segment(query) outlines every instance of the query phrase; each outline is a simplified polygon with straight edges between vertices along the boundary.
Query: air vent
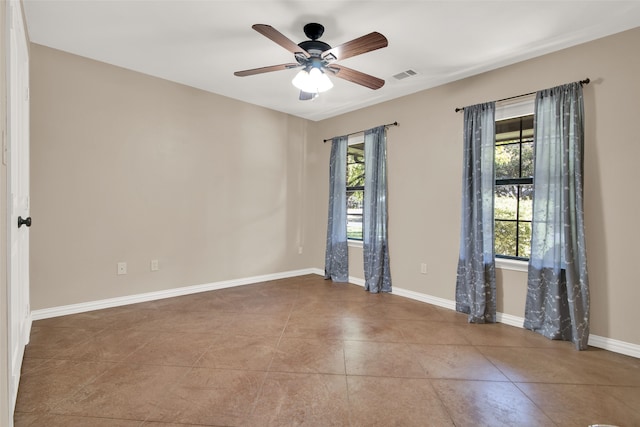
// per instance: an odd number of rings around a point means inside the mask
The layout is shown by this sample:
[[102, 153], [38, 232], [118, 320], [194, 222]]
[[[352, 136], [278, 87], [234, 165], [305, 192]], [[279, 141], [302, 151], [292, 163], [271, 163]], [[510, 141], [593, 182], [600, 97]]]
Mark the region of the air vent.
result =
[[404, 71], [393, 76], [394, 78], [398, 80], [402, 80], [407, 78], [412, 77], [418, 74], [417, 72], [411, 69]]

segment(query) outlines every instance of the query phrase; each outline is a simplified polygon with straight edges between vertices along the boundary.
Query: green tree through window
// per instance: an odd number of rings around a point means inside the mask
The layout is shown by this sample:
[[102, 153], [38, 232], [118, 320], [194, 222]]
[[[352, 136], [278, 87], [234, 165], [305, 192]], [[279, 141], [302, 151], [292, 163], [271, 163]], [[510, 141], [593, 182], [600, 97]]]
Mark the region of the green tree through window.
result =
[[362, 218], [364, 195], [364, 176], [365, 172], [364, 153], [364, 143], [348, 144], [347, 157], [347, 232], [347, 238], [351, 240], [362, 240], [363, 236], [362, 227]]
[[531, 225], [532, 215], [533, 187], [533, 114], [519, 117], [496, 121], [495, 174], [496, 178], [495, 185], [494, 210], [495, 226], [495, 252], [498, 257], [521, 259], [528, 259], [530, 255]]

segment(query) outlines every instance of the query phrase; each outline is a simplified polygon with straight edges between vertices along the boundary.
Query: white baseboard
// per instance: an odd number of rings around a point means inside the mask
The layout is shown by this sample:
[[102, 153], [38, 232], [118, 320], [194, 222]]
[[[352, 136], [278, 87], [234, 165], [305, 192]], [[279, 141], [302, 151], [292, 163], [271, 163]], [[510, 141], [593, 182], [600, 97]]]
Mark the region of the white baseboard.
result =
[[407, 298], [427, 303], [433, 305], [445, 308], [452, 310], [455, 310], [455, 302], [450, 300], [445, 299], [429, 295], [417, 292], [396, 287], [393, 287], [392, 292], [393, 294]]
[[[280, 279], [300, 276], [309, 274], [324, 275], [324, 271], [317, 268], [304, 269], [211, 283], [171, 289], [160, 291], [114, 298], [31, 311], [31, 320], [37, 320], [90, 311], [167, 298], [220, 289], [251, 284]], [[640, 345], [591, 334], [589, 338], [589, 345], [617, 353], [640, 358]], [[396, 295], [452, 310], [455, 310], [455, 301], [429, 295], [401, 288], [394, 287], [392, 293]], [[513, 326], [523, 328], [524, 318], [499, 312], [496, 316], [498, 322]], [[348, 282], [364, 287], [364, 279], [350, 276]]]
[[364, 279], [356, 278], [358, 277], [349, 276], [349, 283], [355, 284], [360, 286], [364, 288], [365, 284], [365, 280]]
[[311, 274], [315, 274], [317, 275], [324, 276], [324, 270], [317, 268], [311, 268], [309, 270]]
[[505, 324], [516, 327], [523, 328], [524, 318], [508, 314], [497, 312], [496, 317], [497, 322]]
[[638, 345], [618, 340], [599, 336], [590, 334], [588, 344], [591, 346], [599, 348], [637, 358], [640, 358], [640, 345]]
[[191, 286], [176, 288], [153, 292], [106, 299], [88, 302], [36, 310], [32, 310], [32, 320], [38, 320], [61, 316], [126, 305], [180, 296], [202, 292], [258, 283], [266, 281], [281, 279], [310, 274], [317, 274], [315, 269], [304, 269], [278, 273], [223, 281]]

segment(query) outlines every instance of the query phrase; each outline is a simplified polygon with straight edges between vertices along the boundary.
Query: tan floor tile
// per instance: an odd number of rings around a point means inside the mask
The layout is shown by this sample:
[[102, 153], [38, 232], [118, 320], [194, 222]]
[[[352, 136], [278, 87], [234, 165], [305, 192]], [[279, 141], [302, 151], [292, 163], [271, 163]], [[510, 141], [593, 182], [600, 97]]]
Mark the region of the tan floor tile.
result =
[[202, 425], [191, 424], [175, 423], [168, 423], [152, 421], [147, 421], [142, 424], [142, 427], [202, 427]]
[[242, 312], [242, 308], [237, 303], [237, 298], [226, 298], [217, 294], [218, 291], [206, 292], [207, 295], [191, 302], [188, 309], [195, 311], [205, 311], [211, 313], [235, 313]]
[[302, 288], [306, 284], [308, 279], [315, 283], [314, 280], [315, 276], [307, 276], [307, 278], [301, 276], [298, 280], [292, 280], [289, 278], [279, 279], [262, 282], [255, 284], [255, 288], [252, 292], [257, 292], [264, 296], [279, 297], [285, 297], [290, 299], [294, 299], [298, 297]]
[[163, 310], [176, 311], [192, 311], [194, 304], [196, 304], [200, 301], [207, 299], [208, 295], [213, 294], [213, 292], [203, 292], [180, 296], [149, 301], [133, 305], [137, 309]]
[[83, 387], [113, 367], [114, 363], [105, 363], [50, 359], [31, 367], [21, 376], [16, 405], [16, 411], [22, 412], [45, 411], [51, 410], [60, 401], [71, 396]]
[[432, 305], [399, 297], [399, 299], [394, 303], [370, 305], [366, 307], [366, 315], [375, 318], [383, 318], [403, 320], [435, 320], [433, 321], [443, 320], [439, 310], [437, 310]]
[[394, 377], [417, 378], [425, 378], [425, 373], [422, 367], [415, 357], [409, 345], [402, 343], [388, 343], [357, 341], [345, 341], [344, 345], [347, 376], [348, 375], [383, 376]]
[[140, 304], [136, 304], [110, 309], [111, 313], [109, 316], [110, 323], [108, 328], [112, 330], [115, 329], [126, 329], [139, 328], [149, 322], [153, 322], [157, 319], [164, 317], [166, 315], [160, 310], [152, 310], [139, 308]]
[[188, 424], [224, 426], [231, 425], [238, 425], [249, 417], [265, 378], [266, 373], [253, 371], [243, 371], [200, 368], [194, 368], [178, 382], [177, 386], [170, 391], [148, 420]]
[[210, 334], [197, 334], [180, 332], [162, 332], [156, 333], [147, 340], [146, 344], [140, 347], [126, 358], [125, 362], [133, 364], [163, 365], [182, 366], [193, 366], [196, 362], [212, 344], [214, 340]]
[[229, 325], [227, 325], [222, 333], [233, 335], [268, 336], [280, 337], [282, 334], [288, 319], [288, 313], [265, 314], [243, 313], [236, 313], [231, 317]]
[[420, 344], [412, 344], [411, 347], [416, 358], [420, 363], [424, 369], [427, 377], [432, 378], [477, 380], [498, 381], [509, 381], [482, 353], [472, 346], [442, 345]]
[[269, 371], [312, 373], [345, 374], [345, 359], [343, 347], [343, 342], [339, 340], [309, 340], [301, 339], [283, 338], [280, 342]]
[[451, 380], [431, 380], [437, 393], [457, 427], [475, 427], [480, 426], [503, 427], [547, 427], [555, 424], [539, 409], [514, 385], [508, 382], [498, 382]]
[[32, 370], [45, 363], [49, 363], [50, 359], [28, 358], [24, 358], [23, 361], [21, 371], [21, 375], [23, 376], [29, 374]]
[[372, 341], [385, 342], [395, 342], [399, 343], [405, 341], [402, 331], [403, 326], [403, 322], [395, 319], [375, 318], [365, 318], [355, 317], [353, 318], [343, 319], [342, 323], [343, 327], [343, 333], [342, 335], [344, 340]]
[[465, 326], [441, 321], [417, 320], [407, 320], [402, 323], [402, 334], [405, 342], [411, 343], [434, 344], [453, 344], [468, 345], [471, 343], [464, 337], [464, 330]]
[[34, 326], [31, 331], [29, 344], [25, 347], [25, 357], [34, 358], [56, 358], [73, 346], [79, 345], [87, 341], [97, 334], [95, 329], [79, 328], [42, 327]]
[[640, 387], [640, 358], [636, 358], [593, 347], [589, 347], [587, 351], [576, 352], [575, 350], [572, 355], [575, 360], [585, 364], [590, 372], [595, 371], [602, 371], [602, 366], [607, 366], [606, 373], [611, 385], [624, 385]]
[[346, 379], [344, 375], [281, 373], [270, 372], [267, 376], [266, 380], [252, 416], [246, 424], [257, 427], [290, 425], [321, 426], [325, 427], [349, 425], [348, 401]]
[[573, 349], [572, 345], [566, 342], [563, 342], [551, 340], [535, 332], [513, 326], [498, 323], [490, 324], [468, 324], [464, 331], [464, 335], [470, 343], [474, 345], [489, 346], [527, 347], [557, 348], [561, 347], [569, 350]]
[[558, 425], [565, 427], [582, 427], [597, 424], [628, 426], [640, 425], [640, 406], [636, 406], [637, 411], [630, 411], [626, 405], [612, 394], [613, 387], [608, 387], [585, 385], [520, 383], [516, 385], [542, 410]]
[[120, 364], [99, 377], [72, 396], [59, 403], [54, 410], [55, 413], [81, 416], [90, 416], [108, 418], [118, 418], [144, 421], [148, 416], [160, 403], [172, 387], [188, 372], [191, 368], [179, 367], [138, 365]]
[[289, 297], [275, 296], [246, 295], [234, 302], [237, 306], [239, 312], [257, 314], [289, 314], [294, 304], [295, 299]]
[[85, 329], [94, 329], [101, 330], [111, 326], [114, 322], [113, 315], [118, 309], [102, 309], [88, 312], [62, 316], [39, 320], [33, 322], [33, 327], [61, 327]]
[[353, 318], [331, 317], [309, 315], [305, 315], [300, 313], [292, 313], [286, 326], [284, 333], [284, 337], [291, 338], [318, 339], [343, 339], [345, 329], [349, 323], [351, 323]]
[[620, 401], [624, 403], [629, 408], [639, 413], [640, 409], [640, 387], [631, 387], [611, 386], [608, 387], [603, 387], [608, 393], [616, 398]]
[[228, 369], [253, 370], [259, 370], [266, 371], [270, 364], [276, 351], [278, 341], [278, 337], [266, 337], [223, 335], [213, 336], [212, 344], [196, 363], [196, 366], [201, 367]]
[[112, 329], [107, 329], [99, 332], [79, 344], [69, 346], [67, 350], [62, 349], [57, 357], [69, 359], [91, 361], [104, 361], [119, 362], [138, 349], [146, 344], [153, 337], [147, 332], [130, 329], [126, 330]]
[[470, 325], [468, 321], [468, 315], [463, 313], [458, 312], [453, 309], [446, 308], [437, 306], [432, 307], [438, 314], [440, 318], [439, 320], [444, 322], [448, 322], [455, 323], [461, 325]]
[[499, 347], [479, 347], [477, 348], [513, 382], [530, 382], [576, 384], [609, 385], [635, 385], [640, 384], [640, 371], [627, 364], [617, 364], [613, 362], [607, 364], [607, 369], [602, 369], [602, 363], [597, 352], [583, 351], [579, 352], [570, 347], [557, 349]]
[[158, 310], [163, 315], [155, 315], [153, 319], [140, 324], [136, 329], [157, 332], [178, 332], [205, 333], [220, 333], [231, 321], [232, 317], [227, 313], [211, 313], [200, 311], [180, 311]]
[[418, 427], [429, 426], [453, 426], [453, 423], [429, 381], [425, 379], [409, 379], [347, 376], [351, 418], [351, 426], [372, 427], [376, 426], [385, 427], [391, 426], [406, 427], [414, 426]]
[[346, 300], [344, 299], [363, 301], [375, 302], [376, 300], [370, 296], [373, 295], [364, 291], [364, 287], [353, 284], [347, 283], [337, 283], [330, 280], [323, 280], [320, 282], [311, 278], [300, 287], [300, 293], [305, 299], [310, 298], [314, 298], [328, 300]]
[[308, 298], [304, 298], [296, 303], [292, 310], [292, 316], [334, 317], [359, 317], [363, 316], [368, 305], [360, 301], [347, 299]]
[[142, 421], [137, 421], [118, 419], [87, 417], [69, 416], [65, 415], [33, 413], [29, 414], [25, 413], [16, 413], [14, 417], [14, 427], [96, 427], [142, 427]]

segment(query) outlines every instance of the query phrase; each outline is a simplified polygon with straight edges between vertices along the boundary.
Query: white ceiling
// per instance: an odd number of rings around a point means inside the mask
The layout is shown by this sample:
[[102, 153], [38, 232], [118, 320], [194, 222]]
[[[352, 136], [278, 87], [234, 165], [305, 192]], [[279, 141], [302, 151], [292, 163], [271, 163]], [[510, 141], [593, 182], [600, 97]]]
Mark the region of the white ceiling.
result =
[[[524, 0], [482, 1], [451, 1], [255, 0], [105, 0], [24, 0], [26, 18], [31, 41], [36, 43], [312, 120], [319, 120], [409, 94], [591, 40], [640, 26], [640, 1], [528, 1]], [[234, 71], [295, 62], [291, 53], [252, 29], [253, 24], [269, 24], [296, 43], [306, 40], [302, 28], [308, 22], [317, 22], [326, 26], [322, 40], [334, 47], [373, 31], [383, 33], [389, 41], [389, 47], [344, 60], [337, 63], [387, 80], [380, 90], [373, 90], [333, 77], [334, 88], [312, 101], [298, 101], [298, 91], [290, 83], [297, 70], [287, 70], [246, 77], [235, 77]], [[408, 69], [414, 70], [419, 74], [401, 81], [391, 77]]]

